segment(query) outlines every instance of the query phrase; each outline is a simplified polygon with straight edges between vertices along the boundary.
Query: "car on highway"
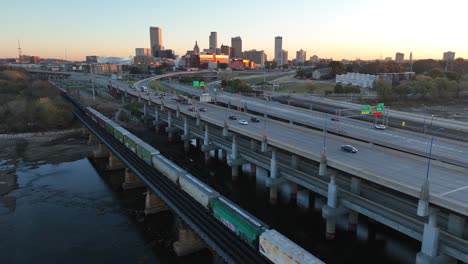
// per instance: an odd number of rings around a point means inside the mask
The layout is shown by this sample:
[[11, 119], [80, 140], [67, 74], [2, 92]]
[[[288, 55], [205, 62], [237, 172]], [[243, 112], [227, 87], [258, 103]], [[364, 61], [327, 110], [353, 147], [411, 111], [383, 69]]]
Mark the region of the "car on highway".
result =
[[341, 150], [346, 151], [344, 152], [356, 153], [359, 151], [354, 147], [350, 145], [342, 145], [341, 148]]
[[382, 124], [376, 124], [374, 127], [375, 129], [384, 130], [386, 129], [386, 126]]
[[200, 110], [198, 111], [205, 112], [206, 112], [206, 108], [202, 107], [198, 109]]
[[140, 89], [141, 87], [141, 92], [148, 92], [148, 88], [145, 86], [141, 86]]
[[248, 122], [247, 121], [242, 119], [243, 120], [239, 120], [238, 122], [243, 125], [248, 125]]
[[187, 109], [191, 112], [195, 112], [195, 108], [194, 107], [190, 107]]
[[255, 117], [251, 117], [251, 121], [257, 123], [261, 121], [259, 119]]
[[333, 117], [332, 116], [331, 121], [339, 121], [339, 118], [337, 117]]
[[233, 120], [237, 120], [237, 117], [233, 115], [232, 115], [228, 117], [230, 118], [228, 119]]

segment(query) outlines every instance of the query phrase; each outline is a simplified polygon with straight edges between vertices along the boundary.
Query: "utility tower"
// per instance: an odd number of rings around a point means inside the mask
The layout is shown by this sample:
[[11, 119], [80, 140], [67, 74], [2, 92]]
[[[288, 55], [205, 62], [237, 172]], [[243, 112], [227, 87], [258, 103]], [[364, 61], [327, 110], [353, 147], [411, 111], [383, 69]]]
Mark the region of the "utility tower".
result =
[[19, 63], [21, 64], [22, 63], [21, 59], [22, 55], [22, 51], [20, 46], [20, 42], [18, 39], [18, 44], [19, 58]]

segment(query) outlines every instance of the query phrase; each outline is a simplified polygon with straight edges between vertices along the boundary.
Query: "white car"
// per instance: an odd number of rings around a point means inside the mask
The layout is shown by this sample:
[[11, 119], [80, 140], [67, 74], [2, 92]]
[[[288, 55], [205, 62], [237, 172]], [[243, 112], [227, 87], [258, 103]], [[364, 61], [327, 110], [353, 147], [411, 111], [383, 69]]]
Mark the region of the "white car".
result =
[[378, 124], [374, 126], [375, 129], [379, 129], [382, 130], [386, 129], [386, 126], [382, 124], [378, 125], [380, 124]]
[[238, 122], [243, 125], [248, 125], [248, 122], [245, 120], [239, 120]]

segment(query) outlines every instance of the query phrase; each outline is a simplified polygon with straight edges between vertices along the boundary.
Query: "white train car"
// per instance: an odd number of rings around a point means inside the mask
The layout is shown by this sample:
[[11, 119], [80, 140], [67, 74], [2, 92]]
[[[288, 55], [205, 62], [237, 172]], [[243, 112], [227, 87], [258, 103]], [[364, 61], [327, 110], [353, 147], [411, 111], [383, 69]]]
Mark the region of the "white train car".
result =
[[259, 249], [260, 253], [274, 263], [279, 264], [293, 263], [302, 264], [325, 264], [325, 263], [302, 248], [275, 230], [267, 230], [261, 234], [259, 240]]
[[152, 157], [152, 161], [153, 167], [160, 171], [162, 173], [173, 182], [177, 184], [180, 176], [183, 175], [187, 174], [187, 172], [168, 159], [163, 156], [164, 155], [158, 154], [160, 155], [155, 155]]
[[179, 184], [182, 190], [183, 190], [187, 193], [193, 198], [207, 209], [210, 209], [211, 200], [217, 198], [220, 194], [216, 191], [211, 188], [192, 175], [190, 174], [186, 174], [179, 177]]

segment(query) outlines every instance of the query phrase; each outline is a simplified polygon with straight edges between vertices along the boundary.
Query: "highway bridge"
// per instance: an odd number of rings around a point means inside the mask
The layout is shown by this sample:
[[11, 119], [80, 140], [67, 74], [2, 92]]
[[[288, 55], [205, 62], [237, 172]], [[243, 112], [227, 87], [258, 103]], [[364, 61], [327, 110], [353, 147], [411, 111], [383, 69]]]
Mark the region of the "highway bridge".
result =
[[[327, 205], [322, 208], [323, 215], [327, 220], [327, 234], [333, 237], [336, 217], [348, 213], [351, 225], [357, 223], [357, 213], [365, 215], [422, 242], [421, 251], [417, 258], [419, 263], [430, 263], [448, 257], [468, 262], [468, 249], [466, 221], [468, 214], [468, 179], [465, 159], [466, 146], [444, 141], [445, 147], [438, 151], [440, 145], [434, 145], [434, 153], [438, 160], [431, 164], [429, 178], [430, 192], [426, 185], [427, 159], [417, 147], [412, 148], [406, 141], [407, 134], [401, 135], [401, 142], [390, 148], [386, 147], [386, 143], [371, 144], [362, 140], [355, 136], [339, 136], [359, 126], [350, 122], [334, 123], [322, 114], [317, 120], [317, 124], [328, 124], [327, 129], [338, 131], [332, 136], [304, 126], [296, 125], [307, 121], [305, 112], [304, 119], [287, 123], [270, 118], [280, 114], [293, 116], [290, 111], [286, 114], [280, 109], [289, 109], [279, 104], [272, 111], [272, 105], [258, 104], [243, 98], [238, 100], [238, 104], [230, 97], [225, 98], [227, 104], [242, 109], [243, 113], [232, 109], [204, 103], [207, 112], [190, 112], [188, 107], [166, 97], [161, 98], [153, 93], [141, 93], [118, 84], [116, 88], [121, 90], [123, 94], [137, 98], [143, 105], [142, 111], [147, 115], [152, 114], [157, 125], [165, 124], [170, 136], [180, 132], [185, 140], [195, 137], [203, 138], [206, 152], [219, 148], [230, 153], [228, 163], [231, 167], [234, 178], [240, 164], [248, 163], [269, 171], [270, 176], [266, 183], [270, 190], [270, 197], [272, 201], [276, 200], [277, 187], [282, 184], [290, 184], [316, 194], [317, 198], [327, 197]], [[248, 120], [253, 115], [248, 112], [263, 112], [267, 114], [259, 122], [245, 126], [226, 118], [231, 115]], [[340, 151], [340, 145], [350, 142], [360, 150], [356, 155]], [[387, 135], [389, 143], [393, 141], [395, 136]], [[451, 155], [452, 150], [461, 151], [459, 155]], [[143, 80], [136, 85], [146, 84], [149, 80]], [[397, 135], [404, 131], [392, 131]], [[419, 138], [416, 133], [413, 140]], [[407, 148], [403, 152], [398, 148]], [[384, 132], [369, 130], [375, 133]], [[419, 142], [427, 142], [427, 138]]]

